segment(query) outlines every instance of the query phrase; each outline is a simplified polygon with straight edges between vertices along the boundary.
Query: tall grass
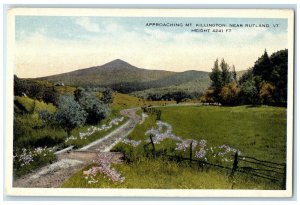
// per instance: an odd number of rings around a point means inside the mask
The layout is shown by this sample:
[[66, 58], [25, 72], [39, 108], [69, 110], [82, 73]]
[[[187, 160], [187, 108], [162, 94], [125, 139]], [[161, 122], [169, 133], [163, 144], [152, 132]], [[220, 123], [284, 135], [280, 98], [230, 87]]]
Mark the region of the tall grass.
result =
[[98, 174], [95, 178], [98, 182], [94, 183], [89, 183], [82, 171], [89, 169], [90, 166], [78, 172], [63, 183], [62, 188], [140, 188], [145, 189], [149, 188], [160, 189], [232, 189], [280, 189], [277, 185], [263, 181], [250, 179], [244, 176], [236, 175], [234, 179], [230, 179], [227, 172], [211, 169], [207, 169], [203, 171], [196, 166], [190, 166], [161, 158], [151, 159], [153, 158], [147, 159], [143, 159], [132, 163], [116, 164], [113, 167], [117, 169], [120, 174], [125, 177], [125, 181], [123, 183], [113, 182], [102, 174]]

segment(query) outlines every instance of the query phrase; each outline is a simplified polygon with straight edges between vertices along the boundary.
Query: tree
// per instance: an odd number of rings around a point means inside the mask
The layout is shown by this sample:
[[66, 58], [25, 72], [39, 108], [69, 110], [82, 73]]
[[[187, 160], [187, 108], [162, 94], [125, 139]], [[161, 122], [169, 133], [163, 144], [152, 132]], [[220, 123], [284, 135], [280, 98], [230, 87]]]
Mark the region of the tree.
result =
[[222, 87], [230, 83], [231, 81], [232, 83], [232, 80], [231, 73], [230, 73], [228, 64], [226, 63], [224, 59], [223, 58], [220, 64], [222, 80], [221, 83]]
[[289, 50], [285, 49], [272, 54], [270, 57], [270, 60], [273, 67], [273, 70], [270, 77], [270, 81], [275, 87], [275, 89], [273, 95], [274, 100], [277, 105], [282, 105], [286, 106], [287, 102], [287, 83], [288, 63], [288, 51]]
[[71, 134], [71, 131], [76, 127], [84, 124], [86, 120], [87, 114], [81, 107], [79, 103], [74, 100], [73, 96], [61, 96], [59, 99], [58, 105], [58, 109], [55, 116], [56, 121], [58, 122], [63, 129], [67, 132], [68, 136], [72, 135]]
[[259, 96], [260, 100], [262, 104], [272, 104], [274, 102], [273, 98], [273, 94], [275, 89], [275, 85], [274, 87], [271, 83], [265, 82], [263, 82], [260, 87]]
[[212, 82], [211, 85], [212, 90], [213, 88], [213, 94], [215, 101], [218, 101], [219, 97], [219, 94], [222, 88], [222, 73], [219, 67], [218, 59], [216, 59], [216, 61], [214, 63], [214, 68], [213, 66], [212, 71], [209, 76]]
[[228, 65], [223, 58], [219, 66], [218, 60], [217, 58], [214, 64], [214, 68], [213, 66], [212, 71], [210, 74], [210, 78], [212, 82], [211, 87], [213, 90], [214, 101], [216, 102], [220, 102], [221, 98], [220, 99], [220, 94], [223, 87], [232, 82], [232, 76]]
[[212, 103], [214, 102], [214, 90], [212, 88], [208, 88], [202, 97], [200, 98], [201, 102]]
[[253, 69], [253, 73], [255, 76], [259, 76], [263, 79], [261, 80], [270, 81], [270, 77], [272, 72], [272, 67], [271, 62], [266, 50], [265, 50], [264, 54], [256, 61], [254, 66]]
[[91, 124], [96, 124], [107, 117], [110, 111], [107, 105], [96, 97], [95, 93], [90, 91], [90, 92], [85, 91], [83, 88], [79, 88], [75, 90], [74, 95], [76, 99], [76, 100], [85, 111], [87, 115], [86, 123]]
[[259, 99], [258, 98], [259, 89], [257, 86], [257, 80], [253, 77], [244, 82], [240, 85], [240, 94], [241, 102], [245, 104], [251, 104], [255, 105], [258, 104]]
[[240, 90], [237, 84], [233, 82], [228, 84], [223, 87], [220, 94], [221, 104], [224, 105], [235, 105], [239, 104], [239, 94]]
[[186, 93], [182, 91], [179, 91], [172, 93], [172, 96], [174, 100], [175, 100], [177, 104], [181, 102], [185, 99], [189, 98], [189, 95]]
[[113, 102], [113, 92], [111, 88], [106, 88], [103, 93], [103, 96], [101, 100], [106, 104], [109, 104]]
[[87, 114], [87, 118], [86, 122], [89, 124], [96, 124], [100, 122], [102, 120], [106, 118], [109, 114], [110, 110], [108, 106], [104, 103], [91, 94], [86, 96], [80, 100], [80, 103], [82, 107], [86, 112]]

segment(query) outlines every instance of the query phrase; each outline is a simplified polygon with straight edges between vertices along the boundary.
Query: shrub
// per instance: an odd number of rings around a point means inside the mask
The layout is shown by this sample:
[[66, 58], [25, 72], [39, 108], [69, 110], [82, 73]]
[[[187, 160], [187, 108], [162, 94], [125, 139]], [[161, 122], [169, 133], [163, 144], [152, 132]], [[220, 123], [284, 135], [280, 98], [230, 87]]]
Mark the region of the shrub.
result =
[[53, 151], [50, 149], [46, 148], [46, 147], [42, 148], [38, 147], [40, 148], [32, 149], [28, 149], [24, 148], [20, 150], [19, 148], [14, 154], [14, 165], [13, 163], [14, 174], [17, 178], [32, 171], [33, 170], [38, 168], [48, 163], [50, 163], [55, 160], [55, 156]]
[[58, 109], [58, 110], [56, 114], [56, 120], [65, 131], [67, 132], [68, 136], [70, 136], [72, 130], [76, 127], [81, 125], [85, 123], [87, 114], [81, 107], [78, 102], [76, 102], [72, 96], [61, 96], [59, 100]]
[[84, 110], [87, 114], [87, 116], [86, 123], [91, 124], [96, 124], [107, 117], [109, 114], [110, 110], [108, 106], [103, 102], [98, 99], [93, 92], [87, 92], [82, 88], [78, 88], [75, 92], [75, 98], [76, 100]]

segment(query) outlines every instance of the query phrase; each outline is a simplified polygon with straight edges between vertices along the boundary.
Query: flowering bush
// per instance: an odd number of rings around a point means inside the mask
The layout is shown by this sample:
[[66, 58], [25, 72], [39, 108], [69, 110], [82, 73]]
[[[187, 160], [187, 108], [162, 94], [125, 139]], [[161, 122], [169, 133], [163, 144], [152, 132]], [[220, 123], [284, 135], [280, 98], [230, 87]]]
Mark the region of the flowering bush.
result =
[[[167, 123], [161, 121], [157, 121], [158, 129], [152, 128], [144, 133], [147, 135], [151, 134], [154, 136], [153, 140], [154, 144], [158, 144], [165, 139], [169, 138], [175, 140], [182, 141], [181, 137], [177, 136], [172, 133], [173, 130], [171, 125]], [[150, 142], [150, 139], [145, 140], [148, 142]]]
[[124, 182], [125, 178], [126, 177], [122, 177], [115, 169], [111, 167], [112, 159], [113, 156], [108, 154], [106, 154], [100, 153], [102, 154], [98, 154], [98, 157], [96, 161], [97, 165], [92, 167], [88, 170], [87, 171], [83, 171], [84, 176], [85, 174], [85, 179], [88, 180], [89, 185], [90, 184], [99, 182], [95, 178], [98, 173], [101, 173], [107, 176], [111, 181], [116, 182], [120, 182], [120, 183]]
[[106, 131], [112, 128], [114, 126], [112, 125], [117, 125], [124, 120], [124, 117], [119, 117], [121, 118], [115, 118], [112, 120], [107, 124], [102, 124], [100, 127], [94, 126], [89, 127], [86, 131], [87, 132], [79, 132], [79, 136], [75, 137], [76, 136], [71, 136], [67, 138], [66, 138], [65, 142], [70, 142], [67, 144], [72, 144], [72, 141], [79, 140], [84, 140], [88, 137], [92, 135], [97, 132], [104, 131]]
[[55, 148], [51, 148], [43, 147], [45, 148], [39, 147], [38, 148], [32, 149], [28, 149], [24, 148], [20, 150], [17, 150], [13, 157], [15, 175], [18, 177], [27, 173], [37, 168], [50, 162], [55, 160], [54, 149]]
[[133, 140], [125, 139], [121, 141], [124, 142], [122, 143], [129, 145], [134, 146], [132, 147], [137, 147], [141, 142], [141, 140], [137, 141]]

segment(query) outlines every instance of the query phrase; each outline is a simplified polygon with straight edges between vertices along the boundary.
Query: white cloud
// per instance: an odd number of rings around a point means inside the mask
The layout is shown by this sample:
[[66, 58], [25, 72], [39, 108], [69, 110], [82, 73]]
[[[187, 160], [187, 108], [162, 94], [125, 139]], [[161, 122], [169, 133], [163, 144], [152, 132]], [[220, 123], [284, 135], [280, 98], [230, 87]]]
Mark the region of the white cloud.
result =
[[83, 28], [87, 31], [92, 32], [100, 32], [101, 30], [98, 24], [91, 22], [91, 20], [87, 17], [79, 17], [81, 18], [76, 18], [75, 23]]

